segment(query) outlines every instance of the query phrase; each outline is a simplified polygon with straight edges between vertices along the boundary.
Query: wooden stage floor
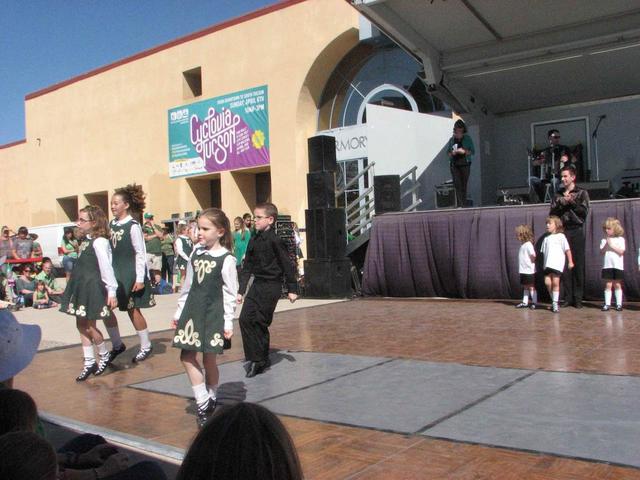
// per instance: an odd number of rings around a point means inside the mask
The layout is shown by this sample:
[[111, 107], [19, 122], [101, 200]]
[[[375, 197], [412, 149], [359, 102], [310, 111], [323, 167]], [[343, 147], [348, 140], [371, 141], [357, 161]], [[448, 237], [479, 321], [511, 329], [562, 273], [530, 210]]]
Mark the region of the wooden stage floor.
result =
[[[622, 312], [602, 312], [593, 304], [581, 309], [567, 308], [554, 315], [547, 310], [515, 310], [512, 302], [420, 299], [360, 299], [276, 314], [272, 328], [272, 345], [275, 349], [416, 360], [460, 365], [556, 372], [582, 372], [594, 377], [624, 376], [633, 380], [640, 375], [640, 305], [630, 305]], [[500, 448], [488, 444], [431, 438], [427, 434], [401, 434], [285, 415], [280, 415], [296, 443], [307, 479], [513, 479], [640, 479], [640, 469], [598, 461], [513, 448]], [[129, 363], [137, 345], [133, 337], [124, 340], [132, 348], [115, 361], [115, 369], [78, 385], [74, 380], [81, 364], [81, 348], [77, 346], [39, 352], [30, 366], [16, 378], [15, 387], [32, 393], [41, 411], [178, 448], [187, 448], [196, 430], [192, 408], [186, 398], [127, 387], [133, 384], [183, 373], [176, 349], [171, 348], [172, 331], [153, 334], [154, 355], [140, 366]], [[221, 364], [243, 359], [239, 326], [236, 326], [233, 348], [219, 359]], [[222, 378], [221, 382], [241, 382], [244, 378]], [[265, 376], [278, 374], [273, 368]]]

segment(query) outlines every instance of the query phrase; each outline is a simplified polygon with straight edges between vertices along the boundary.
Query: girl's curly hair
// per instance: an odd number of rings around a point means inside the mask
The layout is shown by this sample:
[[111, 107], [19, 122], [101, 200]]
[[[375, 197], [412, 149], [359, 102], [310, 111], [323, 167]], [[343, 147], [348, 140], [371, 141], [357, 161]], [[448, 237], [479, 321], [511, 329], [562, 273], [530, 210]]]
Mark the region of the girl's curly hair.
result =
[[116, 189], [114, 194], [120, 196], [124, 202], [128, 204], [128, 213], [132, 215], [136, 220], [141, 221], [143, 212], [146, 206], [146, 196], [141, 185], [133, 184], [129, 184], [124, 187]]

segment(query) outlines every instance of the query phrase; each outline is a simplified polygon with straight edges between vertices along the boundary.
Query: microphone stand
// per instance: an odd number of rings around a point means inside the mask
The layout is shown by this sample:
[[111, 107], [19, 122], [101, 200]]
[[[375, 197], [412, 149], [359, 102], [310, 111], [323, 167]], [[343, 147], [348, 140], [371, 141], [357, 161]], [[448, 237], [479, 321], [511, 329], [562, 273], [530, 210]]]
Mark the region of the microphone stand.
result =
[[599, 127], [602, 121], [602, 120], [606, 118], [606, 115], [600, 115], [598, 121], [598, 122], [592, 134], [592, 137], [594, 141], [594, 153], [596, 164], [596, 180], [599, 181], [599, 166], [598, 149], [597, 136]]

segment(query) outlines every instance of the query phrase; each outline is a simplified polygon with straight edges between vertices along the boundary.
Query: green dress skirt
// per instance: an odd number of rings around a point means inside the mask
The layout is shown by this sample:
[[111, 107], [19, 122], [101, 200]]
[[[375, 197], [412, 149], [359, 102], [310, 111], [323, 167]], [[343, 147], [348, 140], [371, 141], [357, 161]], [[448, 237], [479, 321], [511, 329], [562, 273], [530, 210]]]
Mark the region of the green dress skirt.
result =
[[60, 311], [78, 317], [84, 318], [89, 320], [104, 319], [110, 316], [111, 311], [106, 302], [107, 298], [107, 290], [102, 280], [97, 256], [93, 245], [95, 238], [82, 243], [79, 256], [69, 281], [62, 296]]
[[226, 257], [232, 254], [226, 253], [218, 257], [213, 257], [207, 250], [198, 250], [191, 256], [191, 265], [193, 269], [193, 277], [187, 298], [175, 331], [173, 346], [177, 348], [208, 353], [222, 353], [224, 342], [224, 317], [222, 268]]
[[126, 311], [135, 308], [148, 308], [155, 305], [155, 301], [150, 283], [147, 275], [145, 275], [144, 282], [144, 289], [135, 292], [131, 291], [136, 280], [135, 261], [136, 253], [131, 240], [131, 229], [134, 224], [138, 224], [134, 219], [119, 226], [114, 219], [110, 224], [111, 234], [111, 245], [113, 254], [112, 263], [118, 287], [116, 294], [119, 311]]

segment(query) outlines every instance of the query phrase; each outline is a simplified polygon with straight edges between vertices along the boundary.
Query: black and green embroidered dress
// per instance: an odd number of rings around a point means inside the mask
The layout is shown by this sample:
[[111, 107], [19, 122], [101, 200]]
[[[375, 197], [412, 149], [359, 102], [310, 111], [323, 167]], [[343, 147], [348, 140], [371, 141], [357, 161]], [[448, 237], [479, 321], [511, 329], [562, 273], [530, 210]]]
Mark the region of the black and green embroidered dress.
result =
[[98, 239], [88, 239], [81, 244], [78, 258], [69, 281], [62, 296], [60, 311], [67, 314], [91, 320], [104, 319], [109, 317], [111, 311], [106, 302], [107, 298], [107, 288], [102, 278], [97, 255], [93, 243]]
[[139, 223], [132, 219], [128, 221], [119, 222], [115, 219], [110, 222], [111, 236], [111, 244], [113, 259], [112, 263], [118, 286], [116, 295], [118, 303], [118, 307], [120, 311], [126, 311], [135, 308], [148, 308], [154, 306], [155, 302], [145, 265], [144, 285], [144, 289], [134, 292], [131, 290], [136, 282], [136, 252], [132, 240], [132, 236], [131, 232], [133, 225], [139, 225]]
[[[225, 295], [223, 289], [225, 285], [222, 272], [226, 257], [231, 256], [233, 261], [233, 272], [235, 276], [235, 259], [226, 249], [221, 256], [213, 256], [211, 252], [203, 248], [197, 248], [191, 256], [187, 274], [192, 273], [191, 280], [185, 302], [179, 317], [174, 337], [173, 346], [177, 348], [208, 353], [223, 353], [224, 338], [225, 308], [224, 310]], [[235, 290], [226, 294], [230, 297], [237, 295], [237, 274], [234, 281], [226, 287]]]

